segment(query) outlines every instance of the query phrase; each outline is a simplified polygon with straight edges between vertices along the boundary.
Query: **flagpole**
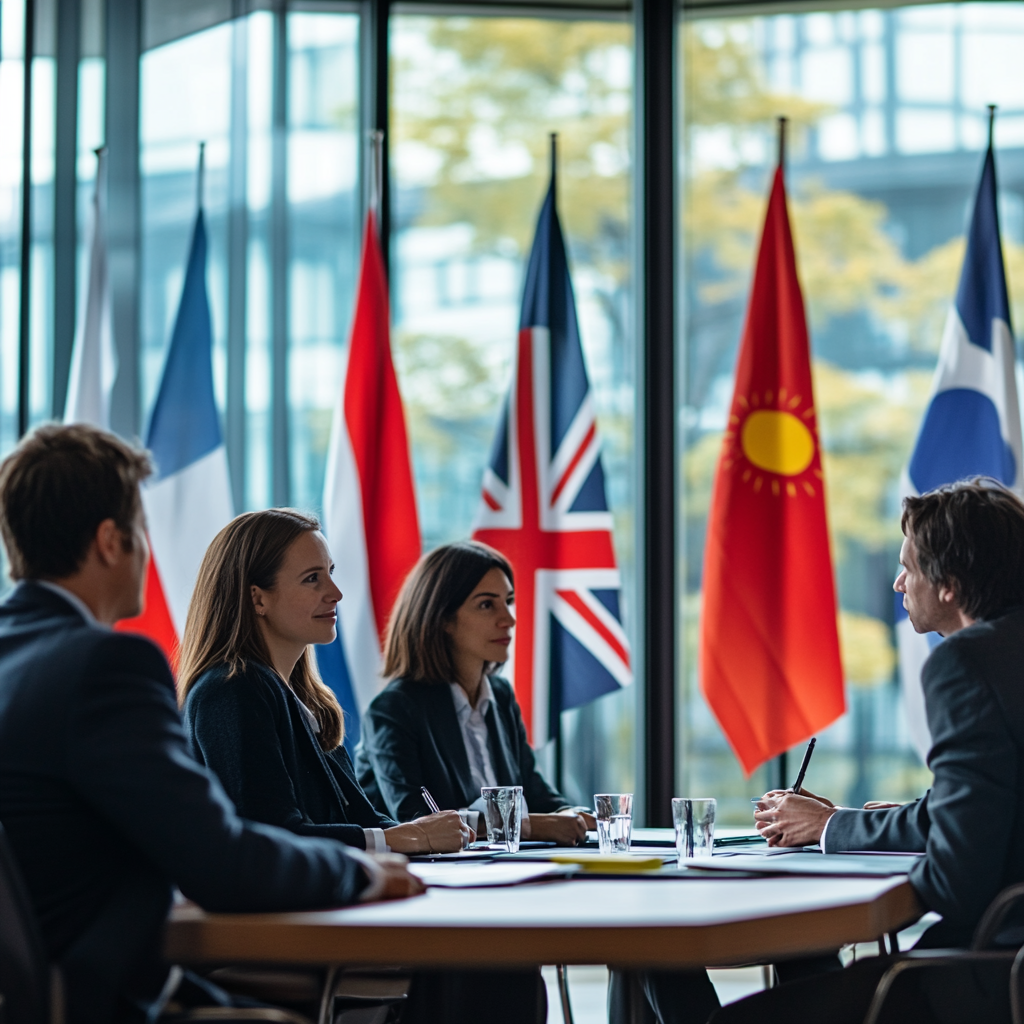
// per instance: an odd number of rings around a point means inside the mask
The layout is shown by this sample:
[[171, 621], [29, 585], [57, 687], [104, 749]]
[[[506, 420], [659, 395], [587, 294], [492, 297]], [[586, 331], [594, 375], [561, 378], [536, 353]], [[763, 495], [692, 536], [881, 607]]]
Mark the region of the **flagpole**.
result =
[[372, 130], [368, 133], [370, 142], [368, 157], [370, 162], [369, 173], [369, 198], [368, 207], [378, 224], [378, 234], [380, 210], [383, 194], [383, 154], [384, 134], [383, 130]]
[[199, 155], [197, 173], [197, 211], [203, 210], [203, 199], [205, 168], [205, 141], [199, 142]]
[[[788, 789], [788, 751], [783, 751], [774, 759], [768, 780], [770, 789]], [[777, 166], [785, 177], [786, 139], [788, 117], [778, 116]]]
[[989, 116], [988, 125], [988, 149], [991, 151], [994, 147], [994, 121], [996, 109], [997, 109], [995, 104], [989, 104], [988, 107]]

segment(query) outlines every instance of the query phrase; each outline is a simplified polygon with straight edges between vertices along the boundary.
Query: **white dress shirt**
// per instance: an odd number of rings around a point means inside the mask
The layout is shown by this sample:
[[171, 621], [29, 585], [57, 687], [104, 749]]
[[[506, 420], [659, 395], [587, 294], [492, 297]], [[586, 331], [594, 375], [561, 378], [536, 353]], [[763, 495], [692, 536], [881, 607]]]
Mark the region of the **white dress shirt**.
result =
[[89, 625], [98, 626], [102, 628], [110, 628], [103, 624], [99, 623], [92, 611], [84, 601], [77, 595], [53, 582], [42, 580], [33, 580], [34, 583], [58, 595], [74, 607], [83, 617]]
[[488, 728], [485, 717], [493, 699], [493, 691], [485, 675], [479, 689], [476, 707], [472, 707], [464, 689], [457, 683], [450, 684], [454, 705], [467, 755], [474, 790], [478, 791], [484, 787], [494, 787], [498, 785], [491, 760], [488, 742]]

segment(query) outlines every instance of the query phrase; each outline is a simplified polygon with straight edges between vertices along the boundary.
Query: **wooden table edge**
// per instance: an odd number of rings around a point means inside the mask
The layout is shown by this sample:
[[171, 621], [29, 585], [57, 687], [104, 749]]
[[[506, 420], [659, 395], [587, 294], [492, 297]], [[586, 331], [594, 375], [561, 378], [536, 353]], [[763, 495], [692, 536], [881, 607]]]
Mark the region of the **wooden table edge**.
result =
[[869, 901], [714, 925], [656, 925], [603, 928], [573, 926], [513, 927], [419, 925], [359, 926], [347, 928], [335, 921], [319, 923], [308, 914], [206, 914], [194, 906], [174, 910], [166, 932], [165, 955], [174, 963], [237, 963], [391, 965], [428, 968], [520, 967], [554, 963], [615, 965], [622, 968], [724, 966], [775, 960], [832, 950], [848, 943], [875, 940], [916, 920], [920, 912], [912, 886], [905, 881]]

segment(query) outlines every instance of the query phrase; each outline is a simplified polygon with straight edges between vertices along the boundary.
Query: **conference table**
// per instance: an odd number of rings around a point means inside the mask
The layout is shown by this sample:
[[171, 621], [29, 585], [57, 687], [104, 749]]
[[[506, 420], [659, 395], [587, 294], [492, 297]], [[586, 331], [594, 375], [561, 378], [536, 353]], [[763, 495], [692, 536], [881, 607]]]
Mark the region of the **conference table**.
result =
[[262, 914], [217, 914], [186, 904], [174, 908], [166, 933], [165, 952], [172, 961], [182, 963], [401, 965], [412, 967], [508, 967], [553, 964], [606, 964], [621, 968], [708, 967], [771, 962], [789, 957], [833, 950], [848, 943], [874, 941], [913, 922], [921, 914], [905, 874], [880, 877], [763, 876], [747, 877], [671, 870], [645, 877], [559, 877], [530, 884], [473, 888], [433, 888], [413, 899], [321, 911]]

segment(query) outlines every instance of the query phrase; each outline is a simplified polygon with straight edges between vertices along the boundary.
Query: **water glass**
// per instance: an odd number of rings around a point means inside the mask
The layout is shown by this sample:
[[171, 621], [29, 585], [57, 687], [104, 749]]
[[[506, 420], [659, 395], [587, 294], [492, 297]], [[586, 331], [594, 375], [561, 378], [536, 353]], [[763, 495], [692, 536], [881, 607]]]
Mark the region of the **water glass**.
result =
[[632, 827], [632, 808], [633, 794], [594, 794], [594, 804], [600, 854], [629, 853]]
[[713, 853], [716, 800], [712, 798], [672, 798], [672, 808], [676, 846], [679, 858], [710, 857]]
[[523, 786], [508, 786], [504, 787], [485, 787], [480, 790], [484, 801], [484, 812], [487, 831], [488, 844], [493, 847], [499, 847], [510, 853], [518, 853], [521, 836], [522, 802]]

